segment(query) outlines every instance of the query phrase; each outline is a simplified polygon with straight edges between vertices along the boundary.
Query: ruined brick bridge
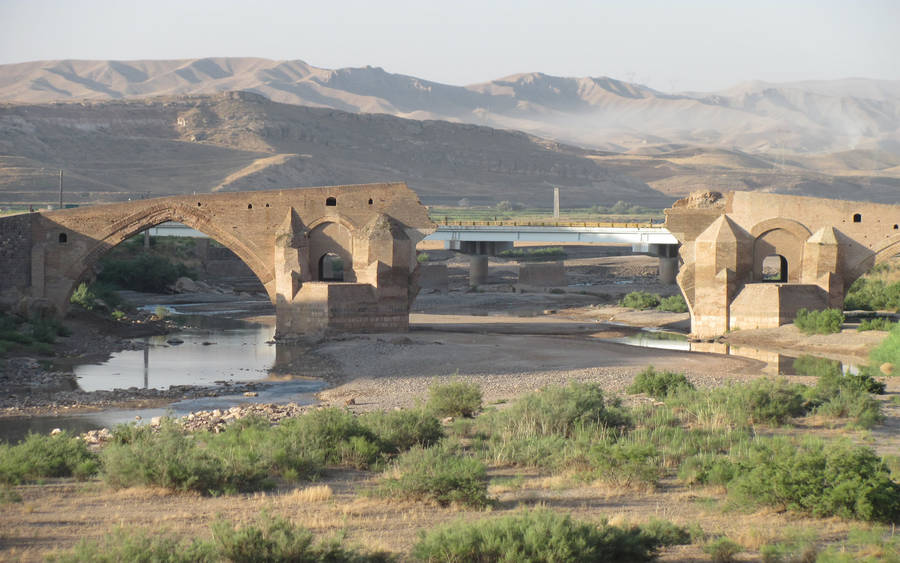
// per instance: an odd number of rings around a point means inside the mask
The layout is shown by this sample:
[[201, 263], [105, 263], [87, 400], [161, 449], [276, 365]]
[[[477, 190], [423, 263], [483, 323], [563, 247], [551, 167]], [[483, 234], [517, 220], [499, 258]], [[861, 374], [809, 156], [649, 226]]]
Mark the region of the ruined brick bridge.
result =
[[[169, 197], [0, 217], [0, 305], [22, 311], [50, 310], [63, 314], [76, 284], [93, 278], [95, 265], [106, 252], [129, 237], [163, 222], [179, 222], [205, 233], [235, 253], [259, 278], [276, 308], [277, 337], [283, 339], [334, 332], [407, 330], [410, 304], [418, 292], [415, 245], [436, 228], [414, 192], [402, 182]], [[851, 283], [873, 266], [900, 253], [900, 206], [745, 192], [699, 192], [675, 203], [666, 213], [666, 230], [680, 242], [678, 283], [690, 309], [694, 338], [713, 338], [735, 328], [772, 327], [792, 321], [798, 309], [840, 308]]]

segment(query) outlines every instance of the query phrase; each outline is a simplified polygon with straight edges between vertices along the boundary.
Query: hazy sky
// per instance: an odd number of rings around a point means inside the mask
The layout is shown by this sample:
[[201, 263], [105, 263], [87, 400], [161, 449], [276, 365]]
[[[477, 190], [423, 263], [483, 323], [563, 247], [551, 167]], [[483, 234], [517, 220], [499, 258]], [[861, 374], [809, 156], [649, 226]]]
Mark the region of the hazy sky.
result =
[[299, 59], [323, 68], [372, 65], [434, 81], [460, 85], [482, 82], [515, 73], [537, 71], [560, 76], [608, 76], [642, 83], [663, 91], [721, 89], [749, 79], [780, 81], [861, 77], [900, 80], [900, 1], [894, 0], [593, 1], [381, 0], [280, 1], [184, 0], [0, 0], [0, 64], [49, 59], [160, 59], [217, 56], [251, 56], [278, 59]]

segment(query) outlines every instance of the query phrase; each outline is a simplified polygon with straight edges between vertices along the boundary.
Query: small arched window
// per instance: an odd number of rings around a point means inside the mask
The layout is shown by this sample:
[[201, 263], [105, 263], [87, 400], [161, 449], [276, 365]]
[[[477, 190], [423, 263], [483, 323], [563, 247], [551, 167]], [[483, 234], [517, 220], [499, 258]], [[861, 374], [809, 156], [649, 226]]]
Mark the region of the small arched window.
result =
[[60, 233], [58, 236], [58, 243], [63, 244], [67, 243], [67, 234], [65, 233]]
[[853, 215], [853, 222], [856, 223], [861, 223], [861, 214], [857, 213]]
[[371, 205], [373, 204], [373, 199], [371, 198], [368, 199], [368, 204]]
[[253, 208], [252, 203], [248, 203], [247, 209], [249, 210]]
[[325, 205], [328, 206], [336, 206], [336, 198], [334, 197], [327, 197]]

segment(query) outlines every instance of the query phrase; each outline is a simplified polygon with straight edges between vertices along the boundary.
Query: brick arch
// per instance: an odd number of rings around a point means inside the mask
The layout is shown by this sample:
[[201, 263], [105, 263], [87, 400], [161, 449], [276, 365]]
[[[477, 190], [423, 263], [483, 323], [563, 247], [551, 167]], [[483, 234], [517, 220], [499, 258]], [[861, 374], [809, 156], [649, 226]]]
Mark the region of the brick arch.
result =
[[757, 282], [762, 281], [762, 266], [765, 258], [772, 255], [781, 256], [783, 266], [787, 266], [789, 282], [799, 282], [802, 270], [803, 248], [805, 241], [811, 236], [811, 232], [802, 224], [793, 220], [781, 218], [775, 218], [762, 221], [751, 228], [750, 233], [754, 238], [753, 247], [753, 267], [752, 272], [753, 280]]
[[885, 240], [875, 248], [873, 252], [859, 260], [846, 270], [845, 279], [845, 287], [848, 288], [856, 280], [875, 266], [892, 258], [900, 253], [900, 235], [895, 235]]
[[103, 231], [94, 234], [97, 243], [78, 260], [74, 260], [65, 277], [75, 280], [69, 294], [101, 258], [114, 247], [131, 237], [145, 230], [169, 221], [181, 223], [207, 235], [233, 252], [250, 268], [266, 289], [273, 304], [275, 296], [273, 280], [275, 275], [271, 267], [234, 233], [230, 232], [218, 224], [214, 216], [202, 208], [190, 206], [181, 202], [169, 203], [154, 202], [110, 223]]
[[311, 281], [318, 281], [320, 276], [319, 268], [322, 257], [329, 253], [337, 254], [344, 262], [344, 282], [351, 282], [356, 281], [356, 274], [353, 269], [354, 259], [354, 239], [357, 229], [351, 222], [338, 214], [331, 214], [314, 221], [307, 226], [307, 236], [309, 243], [309, 264]]

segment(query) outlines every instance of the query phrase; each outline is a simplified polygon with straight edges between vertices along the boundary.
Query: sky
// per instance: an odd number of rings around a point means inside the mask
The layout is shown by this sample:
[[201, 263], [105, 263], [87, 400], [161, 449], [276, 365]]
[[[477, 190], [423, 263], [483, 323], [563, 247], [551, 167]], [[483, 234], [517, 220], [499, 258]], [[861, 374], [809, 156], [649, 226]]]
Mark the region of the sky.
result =
[[213, 0], [0, 0], [0, 64], [56, 59], [182, 59], [223, 56], [300, 60], [321, 68], [379, 66], [388, 71], [454, 85], [474, 84], [521, 72], [539, 72], [560, 76], [606, 76], [647, 85], [663, 92], [722, 90], [748, 80], [779, 82], [859, 77], [900, 81], [900, 0], [685, 0], [651, 1], [421, 0], [249, 1]]

